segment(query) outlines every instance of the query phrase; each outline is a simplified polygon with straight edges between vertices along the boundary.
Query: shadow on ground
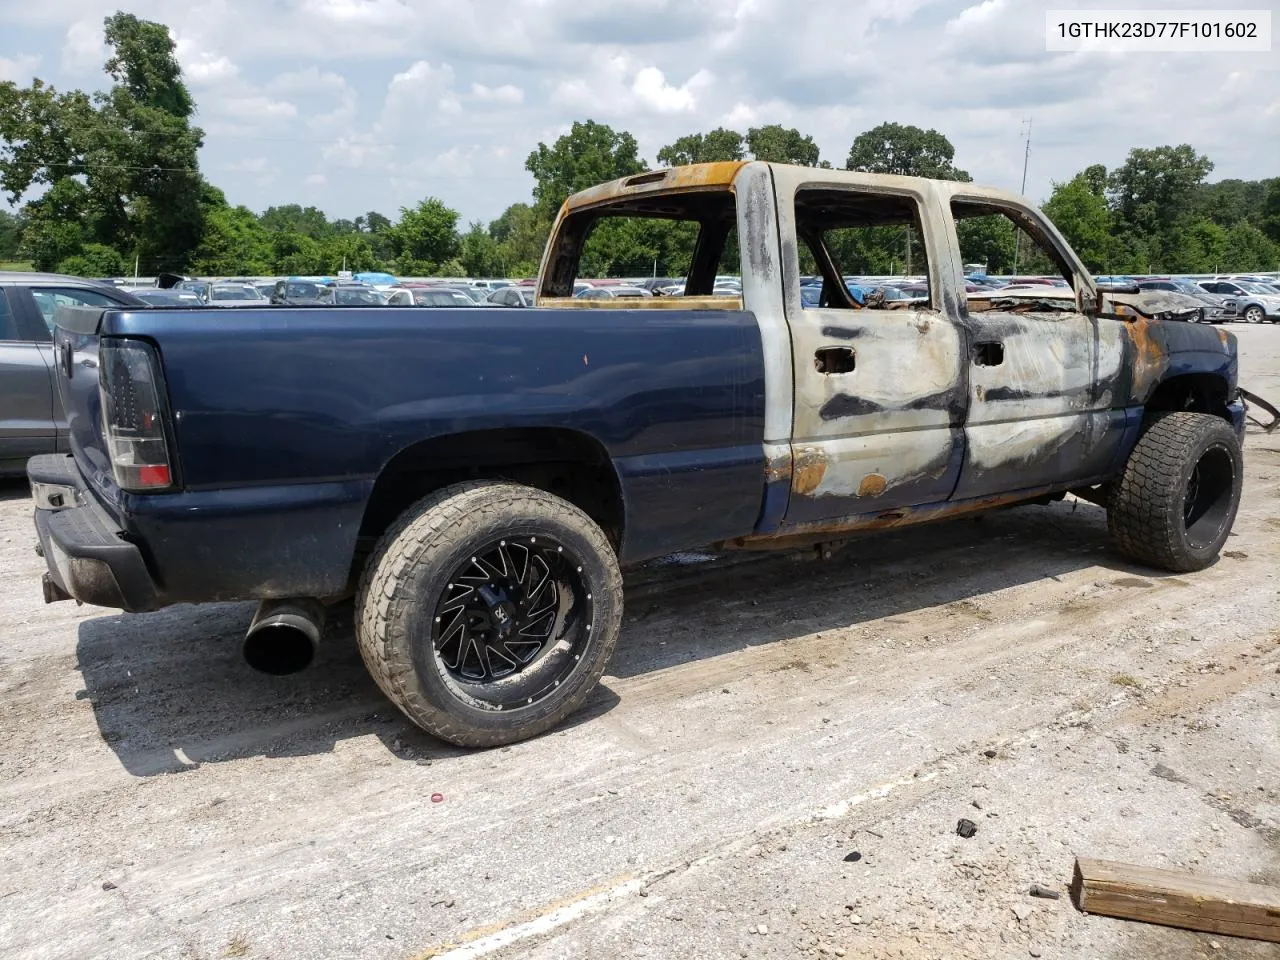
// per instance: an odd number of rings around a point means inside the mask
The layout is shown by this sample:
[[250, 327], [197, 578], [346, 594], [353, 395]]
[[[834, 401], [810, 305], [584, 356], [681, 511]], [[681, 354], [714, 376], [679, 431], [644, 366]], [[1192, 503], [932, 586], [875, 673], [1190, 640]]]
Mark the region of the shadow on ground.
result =
[[25, 477], [7, 477], [0, 477], [0, 502], [8, 502], [30, 498], [31, 492], [29, 484]]
[[[1160, 574], [1119, 562], [1106, 545], [1105, 513], [1084, 503], [1002, 510], [984, 517], [862, 538], [826, 561], [801, 561], [782, 555], [734, 555], [718, 561], [651, 564], [628, 575], [628, 613], [610, 676], [627, 678], [742, 649], [955, 602], [1095, 565], [1107, 567], [1106, 577], [1140, 588]], [[153, 613], [102, 617], [81, 623], [77, 651], [85, 688], [80, 695], [91, 702], [101, 734], [131, 774], [149, 776], [237, 758], [309, 755], [331, 751], [338, 740], [375, 734], [403, 761], [431, 762], [462, 753], [414, 728], [381, 694], [365, 670], [355, 644], [350, 606], [336, 610], [317, 661], [306, 671], [286, 678], [255, 674], [240, 658], [241, 641], [254, 611], [250, 603], [174, 607]], [[571, 723], [583, 723], [610, 711], [620, 701], [605, 681]]]

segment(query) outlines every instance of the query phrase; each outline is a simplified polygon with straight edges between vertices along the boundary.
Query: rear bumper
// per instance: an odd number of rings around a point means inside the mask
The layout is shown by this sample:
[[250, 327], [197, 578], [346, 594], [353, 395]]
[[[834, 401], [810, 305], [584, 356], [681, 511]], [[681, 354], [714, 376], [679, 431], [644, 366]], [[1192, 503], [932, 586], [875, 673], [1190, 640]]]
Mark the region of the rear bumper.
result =
[[124, 538], [124, 532], [89, 491], [70, 455], [41, 455], [29, 460], [27, 471], [36, 505], [35, 524], [41, 552], [47, 563], [45, 595], [48, 600], [59, 598], [61, 593], [85, 603], [137, 612], [157, 607], [157, 590], [138, 547]]

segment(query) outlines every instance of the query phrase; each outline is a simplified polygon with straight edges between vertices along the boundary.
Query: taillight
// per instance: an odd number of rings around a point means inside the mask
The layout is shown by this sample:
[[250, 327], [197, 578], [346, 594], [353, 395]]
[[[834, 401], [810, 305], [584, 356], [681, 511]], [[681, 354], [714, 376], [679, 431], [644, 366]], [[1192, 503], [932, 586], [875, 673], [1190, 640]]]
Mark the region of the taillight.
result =
[[100, 379], [105, 437], [116, 482], [122, 490], [153, 491], [170, 487], [174, 481], [165, 430], [164, 396], [156, 355], [149, 345], [141, 341], [105, 338], [99, 343]]

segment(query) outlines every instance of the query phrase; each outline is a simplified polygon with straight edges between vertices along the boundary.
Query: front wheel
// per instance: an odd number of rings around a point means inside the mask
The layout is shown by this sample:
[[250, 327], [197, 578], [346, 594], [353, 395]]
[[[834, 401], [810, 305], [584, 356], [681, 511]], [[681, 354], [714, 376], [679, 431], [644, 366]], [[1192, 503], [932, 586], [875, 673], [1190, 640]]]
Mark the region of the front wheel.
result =
[[1108, 505], [1108, 529], [1117, 549], [1133, 560], [1176, 572], [1200, 570], [1214, 561], [1230, 533], [1242, 493], [1243, 463], [1240, 441], [1228, 422], [1218, 417], [1189, 411], [1160, 414], [1135, 445], [1119, 479], [1113, 484]]
[[1265, 315], [1263, 308], [1257, 304], [1248, 306], [1243, 314], [1244, 320], [1249, 323], [1253, 323], [1257, 324], [1263, 322]]
[[357, 636], [364, 661], [382, 691], [416, 724], [437, 737], [466, 747], [487, 747], [519, 741], [549, 730], [582, 705], [596, 685], [615, 649], [622, 615], [622, 581], [614, 551], [600, 528], [576, 506], [543, 491], [509, 482], [470, 482], [445, 488], [417, 503], [382, 537], [364, 574], [358, 598]]

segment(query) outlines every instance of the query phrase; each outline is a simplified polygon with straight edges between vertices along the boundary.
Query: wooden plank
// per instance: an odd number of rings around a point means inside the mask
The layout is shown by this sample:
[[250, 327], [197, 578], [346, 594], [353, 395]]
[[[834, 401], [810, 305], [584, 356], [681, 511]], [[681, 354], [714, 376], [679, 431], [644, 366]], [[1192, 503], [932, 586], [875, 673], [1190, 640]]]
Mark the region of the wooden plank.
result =
[[1265, 886], [1218, 878], [1201, 877], [1188, 872], [1149, 868], [1102, 860], [1077, 858], [1071, 889], [1072, 899], [1078, 909], [1084, 912], [1194, 930], [1280, 943], [1280, 890]]

